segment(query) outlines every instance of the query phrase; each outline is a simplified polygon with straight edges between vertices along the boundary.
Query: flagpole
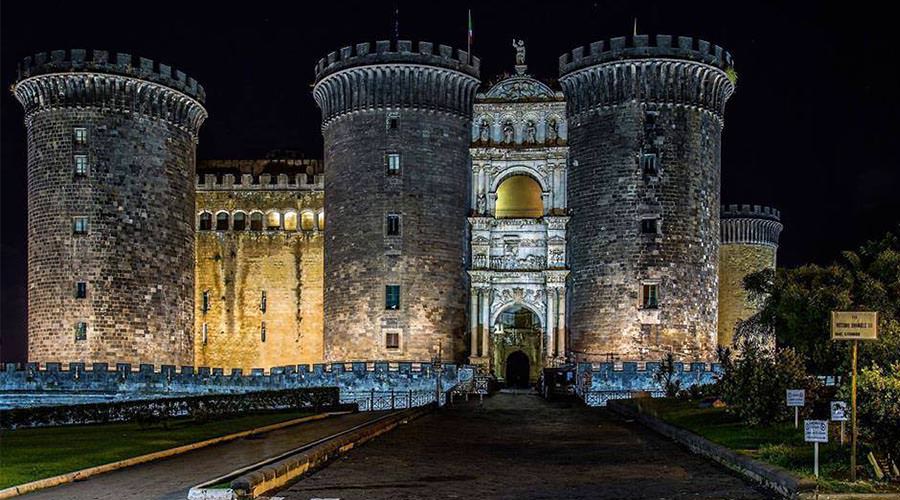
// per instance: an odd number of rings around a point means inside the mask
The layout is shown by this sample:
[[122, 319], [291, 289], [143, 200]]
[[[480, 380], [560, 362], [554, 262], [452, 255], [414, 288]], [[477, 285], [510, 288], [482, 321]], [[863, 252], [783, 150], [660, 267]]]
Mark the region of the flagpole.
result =
[[467, 45], [467, 57], [468, 59], [467, 64], [471, 64], [471, 50], [473, 30], [472, 21], [471, 9], [468, 9], [468, 22]]

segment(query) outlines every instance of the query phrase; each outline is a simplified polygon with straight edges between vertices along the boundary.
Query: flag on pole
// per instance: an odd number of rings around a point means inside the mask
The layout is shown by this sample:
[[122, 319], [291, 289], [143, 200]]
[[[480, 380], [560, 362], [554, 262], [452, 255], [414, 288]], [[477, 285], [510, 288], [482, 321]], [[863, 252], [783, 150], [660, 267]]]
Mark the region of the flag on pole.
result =
[[473, 38], [473, 27], [471, 9], [468, 9], [468, 22], [467, 45], [467, 49], [469, 61], [467, 62], [471, 63], [471, 50]]

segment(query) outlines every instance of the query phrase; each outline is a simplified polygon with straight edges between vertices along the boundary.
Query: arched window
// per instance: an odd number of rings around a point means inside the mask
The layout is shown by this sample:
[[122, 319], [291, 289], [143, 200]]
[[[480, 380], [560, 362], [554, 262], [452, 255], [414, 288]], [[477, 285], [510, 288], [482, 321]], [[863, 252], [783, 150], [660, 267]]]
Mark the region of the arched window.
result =
[[290, 211], [284, 214], [284, 229], [287, 231], [297, 231], [297, 216], [296, 212]]
[[310, 231], [314, 229], [315, 219], [313, 212], [308, 211], [304, 211], [301, 215], [301, 229], [305, 231]]
[[200, 214], [199, 221], [199, 230], [207, 231], [212, 229], [212, 214], [208, 212], [204, 212]]
[[497, 189], [496, 218], [538, 218], [543, 216], [542, 190], [538, 182], [526, 175], [514, 175], [504, 180]]
[[216, 231], [227, 231], [229, 228], [229, 214], [226, 212], [219, 212], [216, 216]]
[[245, 212], [235, 212], [233, 216], [233, 229], [236, 231], [242, 231], [246, 229], [247, 219]]
[[253, 212], [250, 217], [250, 230], [255, 231], [261, 231], [263, 228], [263, 214], [260, 212]]
[[281, 213], [273, 211], [266, 214], [266, 230], [277, 230], [281, 229]]
[[320, 230], [324, 230], [325, 228], [325, 217], [324, 212], [319, 212], [318, 215], [318, 229]]

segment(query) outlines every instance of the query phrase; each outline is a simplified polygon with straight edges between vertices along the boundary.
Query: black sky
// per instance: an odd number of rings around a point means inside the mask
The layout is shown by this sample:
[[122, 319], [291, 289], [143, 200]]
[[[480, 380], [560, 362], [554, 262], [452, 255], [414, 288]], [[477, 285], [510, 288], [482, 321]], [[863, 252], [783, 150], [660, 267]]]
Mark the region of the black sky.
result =
[[[512, 37], [527, 40], [529, 72], [548, 80], [557, 77], [557, 56], [575, 46], [630, 33], [636, 16], [639, 32], [698, 36], [729, 49], [735, 57], [739, 88], [728, 106], [724, 136], [722, 190], [723, 202], [770, 204], [782, 210], [784, 226], [778, 263], [789, 267], [807, 262], [828, 262], [843, 250], [897, 228], [900, 205], [897, 143], [900, 94], [896, 16], [881, 4], [858, 2], [566, 2], [536, 1], [451, 3], [399, 1], [400, 38], [445, 43], [465, 48], [466, 10], [472, 7], [475, 38], [474, 53], [481, 57], [484, 80], [511, 69], [513, 61]], [[16, 61], [35, 52], [64, 48], [96, 48], [130, 53], [169, 63], [196, 78], [207, 88], [209, 118], [200, 133], [199, 158], [255, 158], [275, 149], [292, 149], [318, 159], [322, 150], [318, 112], [310, 94], [313, 64], [319, 57], [344, 45], [391, 37], [395, 2], [241, 2], [240, 8], [221, 2], [174, 2], [3, 2], [0, 12], [0, 80], [6, 90], [14, 81]], [[25, 349], [26, 263], [25, 133], [19, 103], [4, 89], [0, 98], [2, 264], [0, 268], [0, 358], [23, 361]]]

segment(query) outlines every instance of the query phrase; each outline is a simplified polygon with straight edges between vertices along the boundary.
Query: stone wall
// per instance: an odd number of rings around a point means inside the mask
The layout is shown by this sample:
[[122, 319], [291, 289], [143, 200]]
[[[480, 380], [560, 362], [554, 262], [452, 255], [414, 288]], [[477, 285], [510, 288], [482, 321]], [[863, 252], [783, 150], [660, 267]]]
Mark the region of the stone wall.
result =
[[[323, 231], [319, 226], [323, 205], [322, 185], [296, 185], [286, 190], [257, 184], [224, 186], [205, 183], [198, 185], [196, 212], [212, 214], [213, 229], [196, 231], [195, 363], [199, 365], [236, 367], [246, 370], [292, 364], [317, 362], [323, 360]], [[250, 230], [248, 218], [246, 230], [229, 229], [216, 231], [216, 215], [225, 211], [232, 219], [235, 213], [250, 214], [260, 212], [266, 215], [276, 211], [283, 219], [287, 213], [296, 218], [296, 227], [282, 223], [281, 229]], [[303, 228], [301, 221], [303, 213], [315, 218], [312, 228]], [[208, 309], [203, 311], [204, 293], [208, 293]], [[265, 311], [261, 309], [265, 291]]]
[[[734, 87], [723, 70], [731, 59], [719, 49], [713, 52], [707, 42], [680, 38], [674, 47], [671, 37], [658, 36], [651, 43], [647, 36], [613, 39], [578, 48], [560, 58], [561, 84], [567, 97], [570, 153], [568, 200], [572, 213], [568, 228], [571, 275], [570, 335], [572, 351], [578, 361], [600, 361], [611, 357], [625, 360], [656, 359], [665, 351], [708, 361], [715, 355], [716, 341], [721, 138], [724, 106]], [[643, 307], [641, 294], [644, 284], [658, 287], [658, 307]], [[655, 220], [656, 229], [645, 233], [642, 220]], [[655, 168], [648, 168], [648, 158], [654, 158]]]
[[[314, 97], [322, 110], [326, 180], [325, 205], [329, 220], [325, 248], [325, 356], [327, 360], [355, 358], [398, 359], [429, 359], [440, 344], [444, 358], [461, 360], [465, 354], [466, 264], [466, 218], [468, 211], [470, 120], [478, 73], [477, 58], [468, 65], [468, 55], [445, 46], [401, 41], [394, 43], [359, 44], [331, 54], [317, 64]], [[399, 309], [386, 308], [386, 285], [400, 285]], [[400, 216], [399, 235], [387, 235], [387, 214]], [[388, 172], [388, 153], [400, 154], [399, 172]], [[399, 335], [399, 347], [388, 348], [387, 333]]]
[[[197, 132], [207, 113], [202, 107], [203, 89], [183, 73], [145, 59], [135, 62], [129, 54], [118, 54], [114, 63], [105, 51], [93, 51], [89, 59], [83, 50], [44, 53], [25, 60], [12, 91], [24, 107], [28, 141], [28, 239], [29, 361], [190, 363], [192, 358], [194, 172]], [[74, 231], [76, 217], [87, 221], [83, 235]], [[76, 283], [86, 284], [86, 296], [76, 298]], [[75, 165], [84, 158], [84, 172], [76, 172]], [[76, 139], [75, 129], [84, 129], [84, 136]], [[75, 333], [82, 322], [86, 331]]]

